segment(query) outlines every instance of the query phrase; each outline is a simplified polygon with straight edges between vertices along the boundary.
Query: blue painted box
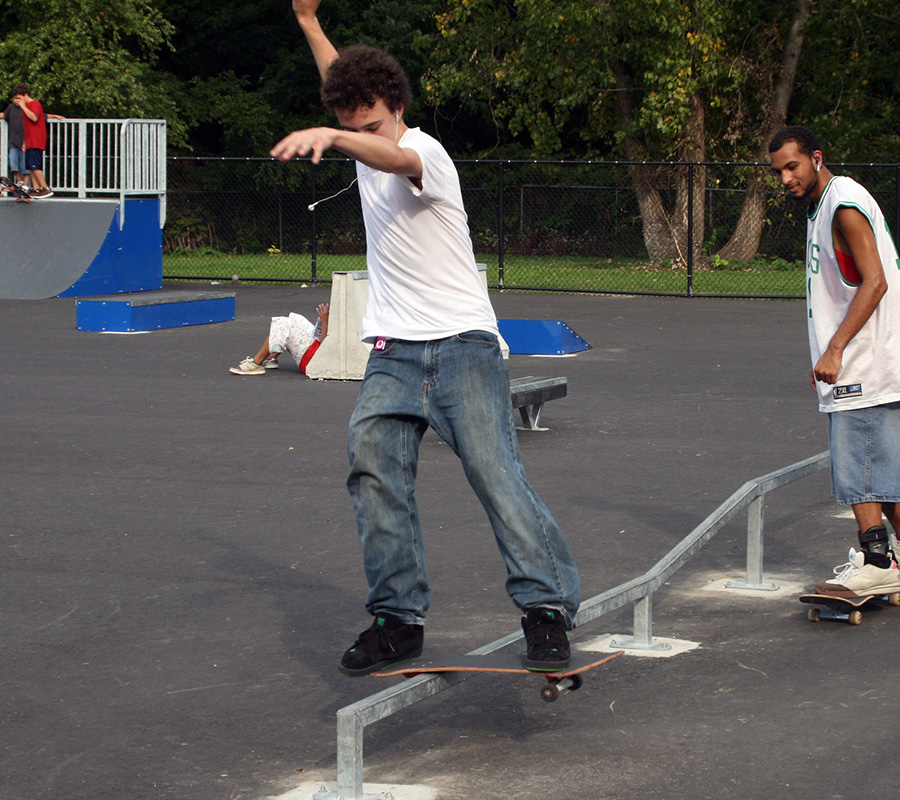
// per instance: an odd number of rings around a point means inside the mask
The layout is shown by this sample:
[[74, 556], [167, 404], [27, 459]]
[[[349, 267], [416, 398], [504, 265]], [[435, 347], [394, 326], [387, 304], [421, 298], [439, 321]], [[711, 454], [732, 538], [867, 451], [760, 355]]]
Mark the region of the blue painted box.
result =
[[101, 332], [105, 331], [124, 332], [149, 331], [167, 328], [230, 321], [235, 318], [235, 293], [176, 291], [142, 293], [131, 295], [115, 295], [76, 300], [76, 325], [78, 330]]

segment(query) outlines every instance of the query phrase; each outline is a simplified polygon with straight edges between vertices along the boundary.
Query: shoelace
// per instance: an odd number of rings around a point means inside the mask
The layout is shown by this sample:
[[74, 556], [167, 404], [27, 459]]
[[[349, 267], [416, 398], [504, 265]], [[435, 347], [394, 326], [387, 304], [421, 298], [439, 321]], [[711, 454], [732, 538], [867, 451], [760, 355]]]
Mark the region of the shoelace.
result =
[[834, 580], [838, 582], [842, 582], [861, 568], [853, 561], [858, 554], [855, 550], [851, 548], [850, 553], [849, 560], [845, 563], [834, 568], [833, 571], [836, 577]]
[[566, 639], [564, 631], [560, 626], [549, 621], [541, 620], [533, 628], [529, 628], [527, 632], [527, 643], [529, 647], [541, 644], [546, 644], [553, 650], [557, 650], [565, 643]]
[[845, 580], [854, 572], [859, 569], [851, 562], [846, 562], [845, 564], [835, 567], [833, 571], [836, 577], [834, 580], [841, 582]]
[[354, 650], [364, 644], [369, 644], [374, 639], [378, 650], [382, 652], [396, 652], [391, 642], [387, 631], [382, 627], [372, 627], [363, 632], [354, 644]]

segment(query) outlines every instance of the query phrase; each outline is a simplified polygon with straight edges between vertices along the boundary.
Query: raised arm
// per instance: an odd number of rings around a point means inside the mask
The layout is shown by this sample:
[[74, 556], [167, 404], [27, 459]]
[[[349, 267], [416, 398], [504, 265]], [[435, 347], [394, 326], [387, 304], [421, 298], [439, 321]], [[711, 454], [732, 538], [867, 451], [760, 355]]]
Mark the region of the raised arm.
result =
[[317, 10], [322, 0], [292, 0], [293, 9], [300, 26], [303, 31], [314, 57], [321, 79], [324, 81], [327, 70], [331, 63], [337, 56], [337, 52], [323, 31], [317, 18]]

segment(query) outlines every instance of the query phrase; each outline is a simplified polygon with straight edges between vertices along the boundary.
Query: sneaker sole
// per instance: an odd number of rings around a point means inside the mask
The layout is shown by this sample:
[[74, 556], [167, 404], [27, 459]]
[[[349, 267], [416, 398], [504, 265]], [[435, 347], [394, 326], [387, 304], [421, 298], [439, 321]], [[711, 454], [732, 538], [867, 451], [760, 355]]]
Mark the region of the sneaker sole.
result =
[[383, 660], [365, 668], [353, 669], [346, 667], [342, 664], [338, 664], [338, 671], [342, 674], [348, 677], [360, 677], [365, 676], [389, 666], [393, 666], [409, 662], [421, 656], [424, 648], [420, 648], [411, 652], [396, 660], [392, 659]]
[[876, 587], [868, 589], [864, 592], [857, 592], [847, 589], [837, 589], [832, 586], [817, 584], [815, 588], [817, 594], [828, 595], [843, 599], [855, 599], [873, 596], [894, 594], [900, 592], [900, 587], [895, 586], [880, 588]]
[[569, 659], [554, 662], [540, 661], [531, 661], [523, 657], [523, 664], [526, 669], [533, 672], [558, 672], [565, 671], [569, 665]]

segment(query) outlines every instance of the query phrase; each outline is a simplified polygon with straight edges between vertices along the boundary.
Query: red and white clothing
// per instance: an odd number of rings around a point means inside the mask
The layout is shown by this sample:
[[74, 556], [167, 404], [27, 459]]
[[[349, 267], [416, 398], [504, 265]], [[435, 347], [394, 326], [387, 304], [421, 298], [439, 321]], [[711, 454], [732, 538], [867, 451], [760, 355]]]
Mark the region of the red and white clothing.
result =
[[900, 401], [900, 260], [885, 219], [875, 199], [862, 185], [847, 177], [834, 177], [827, 185], [818, 202], [807, 214], [807, 298], [809, 338], [812, 362], [815, 366], [845, 316], [862, 280], [851, 257], [836, 251], [833, 232], [833, 218], [838, 208], [853, 207], [864, 215], [872, 227], [888, 289], [872, 316], [845, 348], [841, 372], [835, 386], [817, 382], [820, 411], [829, 412], [868, 407]]
[[316, 337], [317, 327], [302, 315], [291, 312], [288, 317], [279, 316], [272, 318], [269, 331], [268, 346], [270, 352], [277, 353], [288, 352], [302, 373], [306, 375], [306, 367], [318, 349], [320, 342]]

